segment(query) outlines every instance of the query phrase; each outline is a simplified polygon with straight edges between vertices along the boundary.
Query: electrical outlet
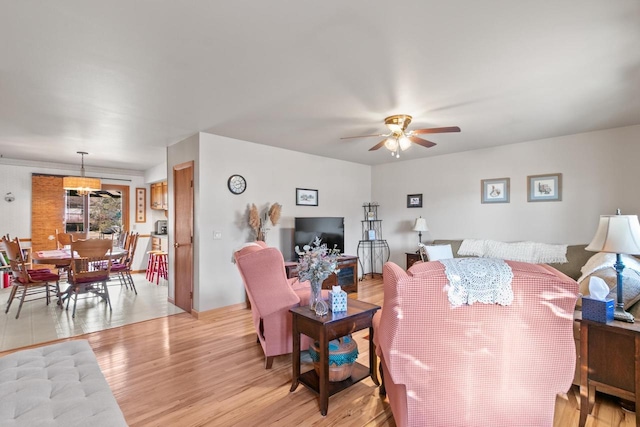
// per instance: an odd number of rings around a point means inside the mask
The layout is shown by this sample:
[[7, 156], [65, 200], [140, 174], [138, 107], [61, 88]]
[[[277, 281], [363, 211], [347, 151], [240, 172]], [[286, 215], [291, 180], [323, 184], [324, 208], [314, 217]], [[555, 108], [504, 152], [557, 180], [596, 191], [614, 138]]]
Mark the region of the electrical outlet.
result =
[[214, 231], [213, 235], [213, 239], [215, 240], [219, 240], [222, 239], [222, 232], [220, 231]]

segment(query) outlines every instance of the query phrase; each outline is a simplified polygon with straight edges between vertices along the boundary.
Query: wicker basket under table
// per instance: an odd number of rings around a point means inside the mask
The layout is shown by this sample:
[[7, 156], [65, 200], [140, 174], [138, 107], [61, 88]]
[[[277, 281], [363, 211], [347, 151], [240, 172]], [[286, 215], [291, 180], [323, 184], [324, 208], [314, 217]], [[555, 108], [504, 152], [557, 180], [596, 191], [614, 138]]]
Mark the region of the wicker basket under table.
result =
[[[357, 345], [350, 335], [329, 342], [329, 382], [336, 382], [342, 381], [350, 377], [353, 370], [353, 366], [358, 355], [358, 350]], [[316, 341], [310, 346], [309, 351], [314, 367], [315, 371], [319, 376], [319, 343]]]

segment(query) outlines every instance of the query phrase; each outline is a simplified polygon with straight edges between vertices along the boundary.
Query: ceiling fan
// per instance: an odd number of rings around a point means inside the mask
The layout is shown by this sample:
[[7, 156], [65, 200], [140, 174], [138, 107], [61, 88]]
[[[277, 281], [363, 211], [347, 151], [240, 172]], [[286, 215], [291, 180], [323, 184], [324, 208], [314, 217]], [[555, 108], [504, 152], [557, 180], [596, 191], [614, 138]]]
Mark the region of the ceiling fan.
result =
[[386, 137], [381, 141], [368, 150], [373, 151], [377, 150], [383, 146], [389, 150], [394, 157], [399, 158], [399, 153], [410, 147], [412, 143], [420, 145], [427, 148], [434, 147], [436, 143], [418, 137], [415, 135], [455, 132], [460, 132], [460, 128], [456, 126], [424, 129], [417, 129], [406, 132], [406, 128], [410, 123], [413, 118], [409, 115], [394, 115], [387, 117], [384, 121], [390, 132], [386, 134], [381, 134], [365, 135], [346, 137], [340, 139], [346, 139], [370, 137]]

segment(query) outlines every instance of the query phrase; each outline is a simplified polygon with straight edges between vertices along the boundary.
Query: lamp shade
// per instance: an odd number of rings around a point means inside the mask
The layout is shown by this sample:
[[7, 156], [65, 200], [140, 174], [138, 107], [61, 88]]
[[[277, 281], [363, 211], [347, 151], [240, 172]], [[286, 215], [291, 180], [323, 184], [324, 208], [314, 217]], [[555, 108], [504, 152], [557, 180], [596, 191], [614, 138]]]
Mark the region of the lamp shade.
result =
[[101, 189], [101, 180], [97, 178], [92, 178], [80, 176], [80, 177], [67, 176], [63, 178], [63, 188], [66, 190], [77, 190], [80, 194], [85, 194], [92, 191], [97, 191]]
[[420, 217], [416, 219], [414, 226], [413, 231], [423, 232], [428, 231], [427, 223], [425, 218]]
[[384, 144], [385, 148], [386, 148], [391, 151], [396, 151], [398, 147], [398, 143], [397, 139], [393, 136], [389, 136], [391, 137], [388, 137]]
[[601, 215], [596, 233], [590, 244], [586, 248], [586, 250], [600, 252], [604, 252], [622, 254], [631, 254], [635, 255], [640, 254], [640, 224], [637, 215]]
[[403, 151], [411, 147], [411, 140], [403, 133], [398, 139], [399, 145], [401, 150]]

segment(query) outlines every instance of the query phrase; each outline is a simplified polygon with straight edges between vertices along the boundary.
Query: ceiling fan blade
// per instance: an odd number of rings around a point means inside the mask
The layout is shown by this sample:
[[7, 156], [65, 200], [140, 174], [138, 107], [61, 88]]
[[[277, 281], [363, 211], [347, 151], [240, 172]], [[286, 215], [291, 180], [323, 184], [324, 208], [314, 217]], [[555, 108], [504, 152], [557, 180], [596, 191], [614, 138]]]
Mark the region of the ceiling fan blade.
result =
[[343, 137], [339, 139], [348, 139], [359, 138], [374, 137], [389, 136], [385, 134], [373, 134], [371, 135], [363, 135], [357, 136]]
[[436, 128], [424, 129], [420, 129], [412, 130], [411, 133], [416, 134], [427, 134], [438, 133], [457, 132], [461, 132], [460, 128], [456, 126], [451, 126], [453, 127], [444, 127]]
[[429, 148], [434, 146], [437, 145], [436, 143], [423, 139], [413, 136], [409, 136], [411, 137], [408, 137], [411, 142], [415, 143], [424, 147]]
[[373, 147], [369, 149], [369, 151], [373, 151], [377, 150], [383, 146], [387, 139], [385, 137], [385, 139], [381, 141], [377, 144], [373, 146]]

